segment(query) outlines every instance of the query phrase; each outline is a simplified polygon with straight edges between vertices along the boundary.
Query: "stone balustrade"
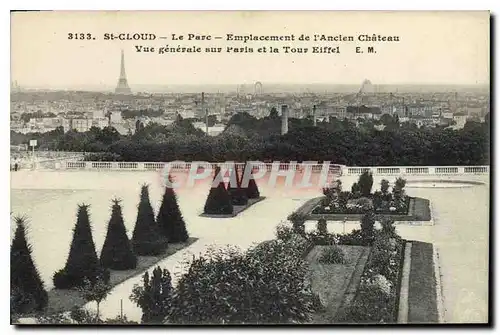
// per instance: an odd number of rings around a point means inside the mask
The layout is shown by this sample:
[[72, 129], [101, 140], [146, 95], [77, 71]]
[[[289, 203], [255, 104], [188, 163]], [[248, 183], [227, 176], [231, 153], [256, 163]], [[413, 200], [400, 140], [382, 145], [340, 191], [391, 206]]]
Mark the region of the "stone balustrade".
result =
[[[489, 166], [393, 166], [371, 167], [353, 167], [331, 164], [329, 167], [329, 172], [338, 174], [344, 176], [357, 176], [366, 171], [370, 171], [374, 176], [435, 175], [465, 175], [478, 174], [485, 175], [489, 174]], [[130, 171], [155, 171], [162, 170], [166, 167], [167, 163], [161, 162], [100, 162], [64, 160], [55, 168], [65, 170], [89, 170], [94, 171], [107, 170]], [[281, 171], [286, 170], [304, 170], [308, 168], [316, 173], [321, 172], [323, 168], [323, 164], [310, 164], [306, 163], [302, 164], [281, 163], [274, 165], [270, 163], [258, 163], [258, 169], [265, 169], [271, 172], [273, 168]], [[171, 171], [188, 171], [195, 167], [189, 162], [169, 162]], [[210, 163], [212, 170], [217, 166], [228, 167], [231, 163]], [[235, 163], [235, 166], [240, 169], [244, 168], [245, 163]], [[203, 164], [197, 164], [198, 169], [203, 169]]]

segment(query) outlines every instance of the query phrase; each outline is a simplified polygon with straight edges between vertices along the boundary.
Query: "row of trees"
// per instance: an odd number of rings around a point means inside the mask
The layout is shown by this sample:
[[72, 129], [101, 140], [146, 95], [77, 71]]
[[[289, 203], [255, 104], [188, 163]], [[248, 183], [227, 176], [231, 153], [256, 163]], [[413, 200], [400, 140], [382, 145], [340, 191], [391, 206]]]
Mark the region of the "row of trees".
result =
[[244, 169], [240, 174], [236, 168], [231, 170], [230, 181], [227, 188], [220, 173], [221, 171], [220, 167], [216, 168], [212, 184], [214, 184], [219, 177], [220, 179], [216, 187], [211, 186], [204, 208], [204, 214], [214, 215], [227, 214], [233, 214], [233, 206], [243, 206], [247, 205], [249, 199], [257, 199], [261, 196], [254, 178], [250, 178], [247, 185], [242, 185], [244, 171], [253, 167], [249, 164], [246, 164]]
[[[118, 199], [113, 200], [111, 217], [108, 223], [106, 238], [102, 248], [100, 258], [98, 258], [92, 235], [88, 206], [84, 204], [78, 206], [77, 221], [73, 231], [73, 237], [66, 263], [63, 269], [56, 272], [53, 277], [54, 287], [61, 289], [81, 288], [88, 284], [95, 286], [102, 282], [108, 284], [110, 277], [109, 270], [126, 270], [136, 268], [138, 263], [137, 256], [152, 256], [161, 254], [167, 249], [169, 243], [185, 242], [189, 237], [183, 217], [178, 204], [176, 194], [172, 188], [166, 187], [158, 214], [156, 219], [149, 198], [148, 186], [143, 184], [134, 233], [131, 240], [128, 238], [123, 218], [121, 205]], [[16, 218], [17, 230], [11, 248], [11, 303], [14, 314], [24, 313], [45, 308], [48, 301], [47, 293], [31, 257], [31, 249], [26, 240], [25, 218]]]
[[[82, 134], [72, 131], [65, 133], [60, 129], [42, 134], [30, 134], [30, 136], [10, 136], [18, 142], [27, 143], [31, 139], [37, 139], [41, 149], [76, 151], [83, 152], [103, 152], [116, 154], [102, 159], [129, 161], [224, 161], [270, 160], [293, 161], [330, 161], [351, 166], [394, 165], [483, 165], [489, 163], [489, 123], [468, 122], [463, 129], [457, 130], [438, 128], [430, 128], [418, 129], [403, 127], [389, 120], [383, 121], [392, 126], [380, 131], [370, 127], [357, 127], [352, 121], [332, 119], [328, 122], [319, 122], [314, 128], [310, 119], [290, 119], [289, 131], [285, 136], [280, 136], [281, 120], [277, 117], [268, 117], [257, 119], [245, 113], [240, 113], [233, 116], [224, 132], [217, 136], [206, 136], [203, 131], [194, 127], [190, 121], [180, 118], [170, 126], [152, 124], [142, 127], [135, 134], [121, 135], [112, 128], [99, 129], [94, 128]], [[96, 159], [95, 155], [88, 159]]]

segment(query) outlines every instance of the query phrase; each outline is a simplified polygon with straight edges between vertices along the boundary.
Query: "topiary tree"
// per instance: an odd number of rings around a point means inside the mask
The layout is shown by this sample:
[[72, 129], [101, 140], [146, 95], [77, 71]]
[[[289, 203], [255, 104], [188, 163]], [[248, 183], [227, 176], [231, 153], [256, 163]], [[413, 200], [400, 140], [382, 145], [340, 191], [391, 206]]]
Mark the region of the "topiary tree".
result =
[[382, 233], [388, 236], [393, 237], [397, 235], [396, 233], [396, 229], [394, 225], [395, 221], [392, 218], [383, 216], [380, 221], [382, 228]]
[[365, 243], [370, 245], [373, 241], [375, 237], [375, 215], [374, 213], [371, 209], [370, 211], [363, 215], [362, 219], [361, 220], [361, 234]]
[[[216, 188], [212, 187], [211, 188], [207, 198], [204, 208], [204, 214], [233, 214], [233, 207], [231, 197], [225, 186], [224, 182], [221, 180]], [[216, 167], [214, 180], [220, 171], [220, 167]]]
[[162, 235], [158, 226], [155, 221], [154, 212], [150, 202], [148, 185], [144, 184], [141, 188], [140, 201], [138, 206], [138, 210], [135, 227], [132, 238], [132, 246], [135, 253], [142, 256], [150, 256], [162, 254], [168, 248], [168, 240]]
[[380, 189], [383, 195], [387, 195], [388, 193], [389, 185], [389, 181], [385, 179], [384, 178], [381, 182], [381, 189]]
[[109, 220], [107, 233], [101, 253], [101, 257], [100, 259], [102, 266], [116, 270], [127, 270], [136, 268], [137, 264], [137, 258], [132, 249], [132, 246], [126, 232], [119, 199], [114, 199], [113, 201], [111, 218]]
[[373, 177], [371, 172], [367, 171], [366, 171], [359, 177], [358, 184], [361, 194], [366, 197], [367, 197], [371, 194], [371, 190], [373, 185]]
[[[185, 242], [189, 237], [184, 219], [180, 210], [175, 192], [173, 188], [166, 186], [162, 202], [157, 217], [157, 223], [160, 228], [160, 233], [172, 243]], [[172, 182], [171, 175], [168, 179]]]
[[10, 270], [11, 274], [11, 315], [26, 313], [43, 310], [48, 305], [48, 296], [36, 267], [35, 266], [31, 256], [31, 247], [28, 243], [26, 237], [26, 219], [23, 217], [15, 217], [15, 222], [17, 226], [14, 238], [11, 247], [11, 266]]
[[134, 285], [130, 300], [136, 303], [137, 306], [141, 308], [143, 313], [141, 321], [143, 323], [153, 323], [162, 324], [168, 312], [171, 303], [172, 293], [171, 274], [165, 269], [162, 270], [159, 266], [153, 270], [151, 278], [148, 272], [145, 273], [143, 277], [143, 286]]
[[[248, 199], [257, 199], [260, 197], [260, 193], [256, 182], [254, 178], [250, 178], [247, 187], [245, 188], [246, 194]], [[245, 166], [245, 170], [243, 171], [247, 171], [247, 169], [253, 169], [253, 166], [247, 162]]]
[[406, 184], [406, 180], [400, 177], [398, 177], [395, 182], [395, 187], [400, 188], [398, 189], [403, 190]]
[[351, 192], [354, 197], [358, 197], [362, 194], [361, 193], [360, 187], [358, 183], [354, 183], [351, 188]]
[[319, 235], [327, 235], [328, 233], [327, 226], [327, 222], [325, 218], [322, 218], [317, 221], [317, 231]]
[[[232, 177], [229, 183], [228, 187], [228, 191], [231, 197], [232, 203], [233, 205], [238, 206], [244, 206], [248, 203], [248, 199], [247, 195], [246, 190], [241, 187], [241, 180], [237, 171], [236, 167], [231, 170]], [[232, 181], [236, 181], [236, 185]]]
[[93, 240], [88, 211], [89, 206], [85, 204], [80, 204], [78, 210], [77, 221], [73, 231], [73, 237], [68, 258], [64, 269], [57, 271], [53, 278], [55, 287], [68, 289], [83, 286], [87, 279], [91, 283], [95, 282], [100, 278], [106, 282], [109, 282], [109, 271], [102, 268], [95, 249], [95, 245]]
[[304, 236], [305, 234], [305, 227], [306, 217], [305, 215], [300, 213], [294, 212], [288, 216], [288, 220], [292, 223], [294, 232], [299, 235]]

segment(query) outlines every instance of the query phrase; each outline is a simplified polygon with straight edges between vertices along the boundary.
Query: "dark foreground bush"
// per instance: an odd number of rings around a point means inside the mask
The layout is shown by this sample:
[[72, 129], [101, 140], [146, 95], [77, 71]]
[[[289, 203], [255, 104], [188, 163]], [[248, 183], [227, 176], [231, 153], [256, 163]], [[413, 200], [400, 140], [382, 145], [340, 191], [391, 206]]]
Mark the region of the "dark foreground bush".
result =
[[170, 273], [167, 270], [156, 267], [152, 272], [151, 277], [147, 271], [143, 276], [142, 286], [135, 285], [129, 300], [133, 301], [142, 311], [142, 323], [158, 324], [162, 324], [171, 306], [172, 294], [172, 286]]
[[306, 245], [303, 238], [297, 237], [293, 243], [276, 240], [265, 243], [244, 254], [234, 249], [220, 250], [194, 259], [188, 272], [179, 279], [178, 286], [173, 297], [172, 307], [167, 320], [174, 323], [235, 324], [257, 324], [296, 323], [307, 322], [314, 310], [312, 293], [309, 284], [306, 280], [307, 266], [301, 255], [302, 245]]

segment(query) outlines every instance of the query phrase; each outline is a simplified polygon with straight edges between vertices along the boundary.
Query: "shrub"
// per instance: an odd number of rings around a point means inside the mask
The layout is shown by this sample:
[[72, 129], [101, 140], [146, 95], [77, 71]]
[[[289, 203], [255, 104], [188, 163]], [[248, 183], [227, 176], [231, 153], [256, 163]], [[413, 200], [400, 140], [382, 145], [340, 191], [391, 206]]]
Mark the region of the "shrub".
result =
[[367, 171], [365, 171], [359, 178], [358, 182], [359, 188], [360, 191], [363, 196], [367, 197], [371, 194], [371, 190], [373, 185], [373, 177], [371, 172]]
[[162, 236], [156, 223], [153, 209], [150, 202], [148, 185], [142, 185], [141, 189], [140, 200], [138, 207], [138, 211], [134, 230], [132, 238], [132, 244], [134, 252], [138, 255], [145, 256], [152, 256], [161, 254], [168, 248], [168, 240]]
[[361, 233], [366, 244], [371, 244], [373, 241], [375, 237], [375, 215], [373, 211], [371, 211], [363, 215], [363, 216], [361, 220]]
[[250, 250], [245, 254], [221, 250], [215, 253], [202, 256], [193, 260], [188, 272], [179, 279], [171, 310], [168, 317], [168, 321], [176, 323], [230, 324], [255, 323], [263, 324], [270, 323], [294, 323], [308, 321], [313, 310], [313, 299], [310, 287], [306, 282], [307, 264], [301, 257], [297, 257], [294, 244], [277, 240], [273, 240]]
[[317, 231], [319, 235], [327, 235], [328, 233], [327, 227], [327, 223], [326, 219], [322, 218], [318, 220], [317, 225]]
[[14, 238], [10, 248], [11, 296], [11, 314], [29, 313], [35, 310], [40, 311], [44, 309], [48, 303], [48, 296], [36, 267], [32, 259], [31, 252], [31, 247], [28, 243], [26, 237], [26, 220], [22, 217], [16, 217], [15, 222], [17, 226]]
[[396, 235], [396, 229], [394, 225], [394, 221], [392, 218], [388, 217], [382, 217], [380, 220], [380, 221], [382, 228], [382, 233], [388, 236], [390, 236], [392, 237]]
[[[169, 242], [174, 243], [184, 242], [188, 240], [189, 236], [184, 219], [180, 210], [175, 192], [173, 188], [166, 186], [162, 202], [157, 217], [157, 223], [160, 227], [160, 231]], [[169, 175], [169, 180], [172, 180]]]
[[294, 231], [296, 234], [305, 235], [305, 226], [306, 216], [303, 214], [297, 212], [293, 212], [295, 213], [290, 214], [288, 218], [289, 221], [292, 222], [293, 227]]
[[338, 236], [338, 240], [339, 238], [338, 244], [345, 245], [357, 245], [361, 246], [366, 244], [364, 237], [361, 231], [356, 229], [347, 234], [339, 234]]
[[361, 191], [360, 187], [358, 183], [354, 183], [351, 188], [351, 192], [354, 197], [358, 197], [361, 193]]
[[95, 319], [98, 324], [100, 321], [100, 304], [106, 297], [109, 293], [111, 286], [103, 278], [99, 277], [95, 282], [91, 282], [86, 280], [84, 284], [80, 289], [80, 291], [87, 302], [96, 302], [97, 307]]
[[374, 290], [371, 287], [360, 284], [356, 298], [349, 307], [344, 321], [352, 323], [381, 323], [394, 322], [393, 317], [393, 313], [391, 305], [391, 298], [380, 291]]
[[110, 279], [110, 272], [108, 269], [102, 268], [99, 269], [95, 272], [90, 275], [84, 275], [84, 276], [72, 274], [67, 272], [67, 270], [63, 268], [55, 272], [53, 276], [53, 281], [55, 288], [60, 289], [67, 289], [78, 288], [84, 286], [87, 278], [94, 282], [100, 278], [105, 282], [108, 283]]
[[320, 263], [329, 264], [344, 264], [345, 262], [345, 255], [344, 251], [338, 246], [334, 245], [323, 249], [323, 250], [318, 260]]
[[[233, 206], [232, 202], [231, 197], [226, 188], [223, 181], [221, 180], [216, 188], [211, 187], [204, 207], [204, 214], [233, 214]], [[214, 178], [216, 178], [220, 171], [220, 167], [217, 167]]]
[[306, 237], [308, 241], [309, 241], [314, 245], [331, 245], [338, 244], [339, 239], [336, 235], [332, 234], [326, 234], [324, 235], [316, 233], [318, 232], [313, 231], [313, 232], [306, 233]]
[[388, 194], [389, 185], [389, 181], [385, 179], [384, 178], [381, 182], [381, 187], [380, 189], [382, 194], [384, 195]]
[[290, 239], [295, 233], [292, 227], [289, 226], [284, 224], [285, 223], [280, 223], [276, 228], [275, 234], [277, 239], [280, 240], [286, 241]]
[[156, 323], [161, 324], [167, 315], [171, 305], [172, 293], [171, 275], [167, 270], [163, 269], [163, 271], [159, 266], [154, 269], [151, 276], [146, 272], [143, 276], [143, 285], [141, 286], [135, 285], [130, 298], [143, 312], [141, 322], [144, 323]]
[[374, 192], [372, 200], [373, 202], [373, 207], [375, 210], [379, 210], [382, 206], [383, 200], [383, 196], [382, 192], [378, 191]]
[[305, 252], [307, 252], [310, 245], [310, 243], [306, 238], [301, 235], [297, 234], [293, 234], [287, 242], [286, 240], [286, 244], [288, 247], [289, 245], [292, 250], [290, 251], [291, 253], [296, 252], [298, 257], [303, 257]]
[[118, 199], [113, 200], [111, 219], [109, 220], [107, 234], [102, 248], [100, 261], [102, 266], [116, 270], [127, 270], [136, 268], [137, 264], [137, 258], [132, 249], [132, 246], [127, 235], [122, 214], [122, 210]]
[[[82, 286], [86, 280], [93, 283], [100, 277], [109, 281], [109, 270], [106, 276], [106, 270], [101, 268], [99, 260], [96, 253], [95, 246], [92, 235], [88, 211], [88, 205], [83, 204], [78, 207], [77, 222], [73, 231], [73, 237], [67, 261], [63, 271], [58, 271], [54, 276], [54, 286], [57, 288], [72, 288]], [[56, 284], [63, 284], [64, 287], [57, 286]]]
[[241, 179], [239, 175], [236, 167], [234, 167], [231, 172], [231, 178], [228, 187], [228, 191], [230, 195], [232, 202], [233, 206], [245, 206], [248, 202], [248, 198], [246, 190], [241, 187]]
[[395, 182], [395, 187], [396, 187], [401, 190], [403, 190], [406, 184], [406, 180], [400, 177], [398, 177]]

